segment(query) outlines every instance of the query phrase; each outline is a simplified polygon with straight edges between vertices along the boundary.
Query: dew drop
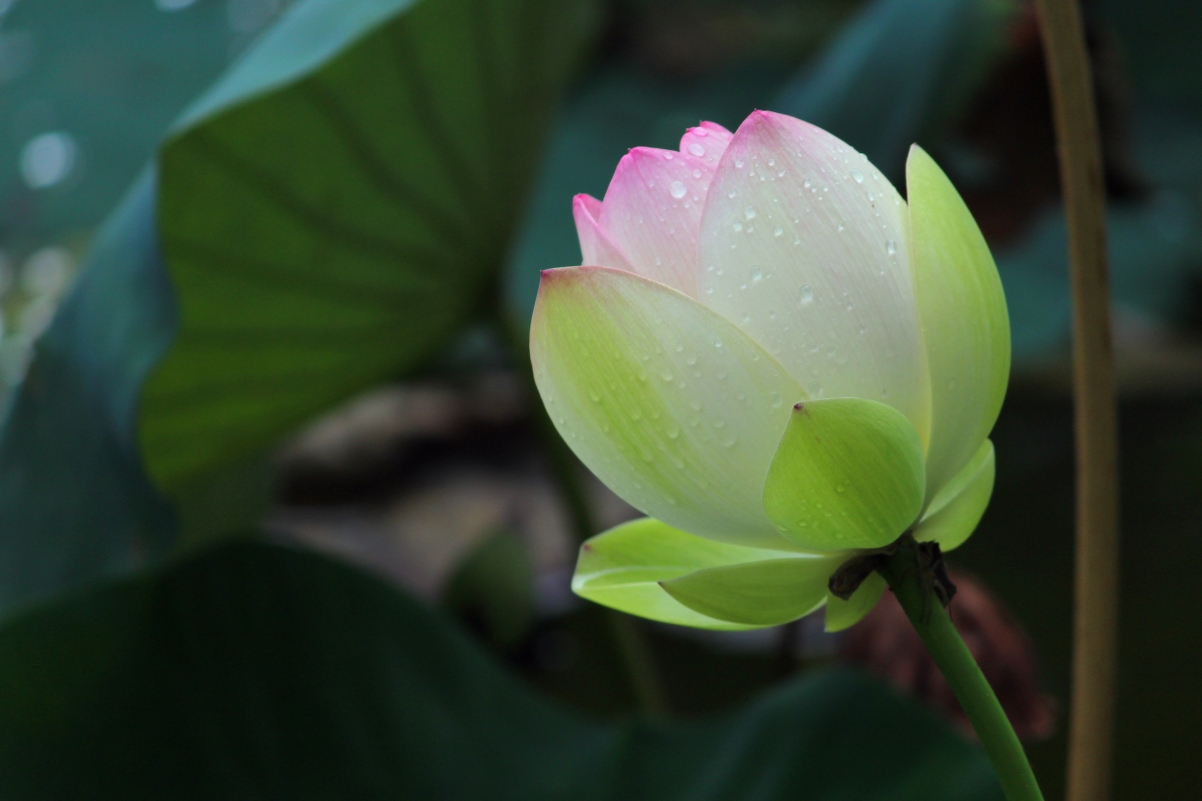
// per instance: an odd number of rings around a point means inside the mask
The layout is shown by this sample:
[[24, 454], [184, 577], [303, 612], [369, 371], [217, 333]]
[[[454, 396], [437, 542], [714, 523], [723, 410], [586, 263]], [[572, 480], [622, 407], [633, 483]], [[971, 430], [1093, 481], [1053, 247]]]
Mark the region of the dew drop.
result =
[[770, 397], [771, 401], [772, 408], [779, 408], [782, 404], [782, 399], [779, 393], [775, 392], [772, 392]]
[[676, 199], [682, 199], [687, 193], [687, 187], [680, 181], [674, 181], [670, 184], [669, 191], [672, 197]]
[[803, 186], [808, 189], [812, 188], [813, 184], [812, 179], [806, 178], [803, 182]]
[[751, 270], [751, 278], [753, 283], [759, 283], [763, 278], [763, 271], [758, 265], [754, 265]]
[[780, 225], [776, 225], [773, 230], [774, 236], [779, 237], [783, 235], [783, 227]]
[[665, 152], [664, 155], [664, 159], [669, 161], [673, 160], [674, 156], [671, 152]]
[[813, 302], [813, 291], [809, 285], [803, 285], [800, 290], [800, 294], [799, 301], [801, 305], [807, 305]]
[[845, 226], [841, 223], [837, 223], [837, 230], [838, 232], [842, 232], [845, 230]]
[[742, 158], [735, 158], [734, 163], [736, 169], [742, 169], [745, 164], [745, 160]]
[[691, 355], [686, 358], [686, 364], [690, 366], [696, 365], [697, 361], [698, 361], [696, 355]]
[[864, 175], [858, 170], [854, 168], [850, 170], [850, 174], [857, 183], [862, 183], [864, 179]]
[[703, 157], [706, 152], [704, 146], [699, 143], [694, 142], [694, 143], [689, 144], [687, 149], [690, 154], [697, 157]]
[[896, 254], [897, 250], [896, 242], [894, 240], [890, 239], [886, 241], [886, 250], [888, 255], [892, 256]]
[[735, 221], [733, 224], [733, 229], [737, 232], [741, 232], [744, 228], [743, 223], [739, 221]]
[[691, 174], [694, 179], [699, 179], [702, 177], [702, 173], [700, 169], [694, 169]]
[[744, 209], [744, 214], [746, 219], [750, 220], [756, 218], [757, 211], [755, 207], [748, 204]]
[[727, 196], [730, 199], [734, 199], [737, 195], [737, 194], [736, 190], [732, 189], [728, 191]]
[[768, 167], [775, 166], [775, 159], [773, 158], [769, 158], [767, 162]]

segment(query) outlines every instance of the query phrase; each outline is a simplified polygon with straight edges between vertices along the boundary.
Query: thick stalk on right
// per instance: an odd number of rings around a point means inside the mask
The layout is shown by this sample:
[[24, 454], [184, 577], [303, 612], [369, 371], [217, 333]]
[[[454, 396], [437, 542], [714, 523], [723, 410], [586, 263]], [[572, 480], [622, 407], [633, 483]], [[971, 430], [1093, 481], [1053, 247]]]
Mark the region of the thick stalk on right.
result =
[[1105, 214], [1106, 204], [1102, 154], [1092, 75], [1078, 0], [1036, 0], [1049, 78], [1068, 231], [1073, 309], [1073, 350], [1077, 475], [1077, 536], [1073, 672], [1069, 735], [1068, 801], [1104, 801], [1109, 795], [1112, 749], [1117, 640], [1119, 568], [1117, 420], [1110, 320], [1110, 301]]
[[1043, 796], [1022, 746], [1000, 703], [934, 590], [937, 579], [927, 552], [909, 534], [897, 542], [896, 551], [876, 568], [886, 580], [962, 706], [992, 763], [1008, 801], [1043, 801]]

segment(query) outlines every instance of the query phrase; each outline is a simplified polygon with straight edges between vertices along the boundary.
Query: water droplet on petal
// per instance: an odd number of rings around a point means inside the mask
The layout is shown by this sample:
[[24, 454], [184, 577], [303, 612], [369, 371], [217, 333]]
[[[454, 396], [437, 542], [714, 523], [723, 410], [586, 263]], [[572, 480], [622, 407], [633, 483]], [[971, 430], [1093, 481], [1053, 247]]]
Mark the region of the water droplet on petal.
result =
[[739, 221], [735, 221], [733, 224], [733, 229], [737, 232], [741, 232], [744, 228], [743, 223]]
[[736, 169], [742, 169], [745, 164], [745, 160], [742, 158], [735, 158], [734, 163]]
[[704, 146], [695, 142], [688, 145], [687, 149], [690, 154], [697, 157], [703, 157], [706, 152]]
[[775, 392], [772, 392], [770, 397], [771, 401], [772, 408], [779, 408], [782, 404], [782, 399], [779, 393]]
[[851, 177], [858, 183], [862, 183], [864, 179], [864, 175], [858, 170], [854, 168], [850, 170]]
[[695, 169], [691, 172], [694, 179], [699, 179], [702, 177], [702, 173], [700, 169]]
[[730, 199], [734, 199], [737, 195], [737, 194], [736, 190], [732, 189], [728, 191], [727, 196]]
[[748, 204], [744, 209], [744, 213], [746, 218], [750, 220], [756, 217], [757, 211], [755, 207]]
[[751, 278], [753, 283], [759, 283], [763, 278], [763, 271], [758, 265], [754, 265], [751, 270]]
[[673, 181], [669, 187], [669, 191], [672, 197], [676, 199], [682, 199], [687, 193], [687, 187], [680, 181]]
[[813, 291], [809, 285], [803, 285], [800, 290], [799, 301], [801, 305], [807, 305], [813, 302]]
[[895, 255], [897, 251], [896, 241], [890, 239], [886, 241], [886, 247], [887, 253], [891, 256]]

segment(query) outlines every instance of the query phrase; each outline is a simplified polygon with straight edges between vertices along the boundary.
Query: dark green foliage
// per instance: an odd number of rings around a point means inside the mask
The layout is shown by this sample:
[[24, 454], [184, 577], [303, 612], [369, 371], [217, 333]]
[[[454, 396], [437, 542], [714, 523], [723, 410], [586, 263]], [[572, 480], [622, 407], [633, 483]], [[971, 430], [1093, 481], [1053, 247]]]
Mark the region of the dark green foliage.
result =
[[926, 711], [855, 672], [824, 672], [783, 685], [732, 716], [697, 724], [592, 723], [558, 709], [534, 694], [437, 617], [374, 579], [317, 555], [249, 543], [229, 545], [155, 575], [131, 579], [27, 613], [0, 631], [0, 794], [7, 799], [234, 799], [238, 798], [473, 799], [665, 799], [992, 801], [1001, 797], [984, 756]]

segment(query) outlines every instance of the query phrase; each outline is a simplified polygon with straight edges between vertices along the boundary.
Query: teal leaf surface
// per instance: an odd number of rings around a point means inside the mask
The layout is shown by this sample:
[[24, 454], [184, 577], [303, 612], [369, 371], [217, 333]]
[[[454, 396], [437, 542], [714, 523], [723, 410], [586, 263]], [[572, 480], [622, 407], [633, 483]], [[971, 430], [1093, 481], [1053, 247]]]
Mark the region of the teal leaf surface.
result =
[[36, 344], [30, 372], [8, 408], [0, 438], [0, 610], [102, 576], [127, 570], [146, 557], [164, 553], [174, 530], [174, 515], [148, 481], [133, 443], [134, 406], [145, 375], [168, 347], [175, 330], [175, 303], [161, 263], [154, 227], [155, 178], [147, 171], [98, 234], [85, 271], [60, 308], [52, 327]]

